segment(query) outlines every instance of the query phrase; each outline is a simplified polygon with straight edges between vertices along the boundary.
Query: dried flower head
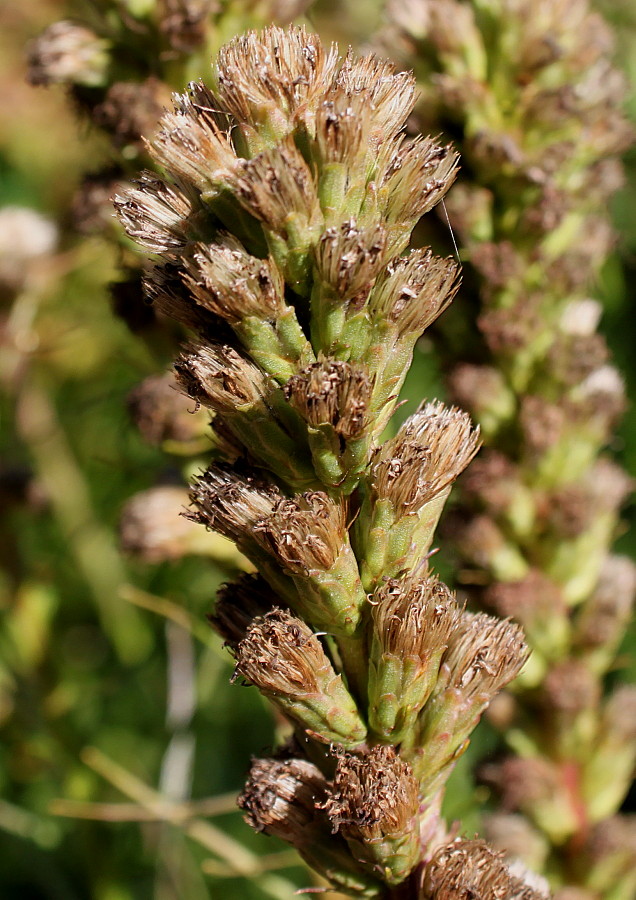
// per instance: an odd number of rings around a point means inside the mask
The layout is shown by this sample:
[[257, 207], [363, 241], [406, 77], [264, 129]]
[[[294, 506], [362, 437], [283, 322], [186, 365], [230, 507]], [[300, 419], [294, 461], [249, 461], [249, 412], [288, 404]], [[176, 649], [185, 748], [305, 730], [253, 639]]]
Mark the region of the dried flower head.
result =
[[193, 399], [218, 413], [234, 413], [242, 407], [262, 403], [267, 391], [267, 383], [261, 371], [248, 359], [229, 346], [220, 345], [191, 345], [175, 362], [176, 380], [185, 393]]
[[325, 807], [334, 830], [345, 837], [358, 861], [390, 884], [396, 884], [404, 880], [415, 866], [419, 856], [419, 845], [416, 821], [419, 804], [418, 785], [409, 764], [400, 758], [392, 746], [377, 746], [363, 755], [343, 754], [339, 757], [333, 783]]
[[84, 85], [90, 88], [104, 84], [109, 64], [109, 42], [100, 37], [87, 27], [68, 21], [59, 21], [48, 27], [40, 36], [30, 43], [27, 49], [28, 79], [32, 85], [47, 85], [55, 83]]
[[318, 638], [303, 620], [286, 611], [277, 608], [253, 620], [235, 650], [237, 672], [272, 700], [313, 738], [325, 743], [336, 743], [347, 748], [353, 748], [361, 744], [366, 736], [366, 729], [351, 697], [343, 683], [341, 676], [336, 674]]
[[359, 227], [353, 218], [337, 226], [328, 227], [322, 234], [316, 248], [316, 269], [318, 278], [333, 291], [337, 304], [345, 304], [347, 309], [356, 310], [362, 307], [368, 298], [370, 291], [386, 260], [386, 230], [380, 222], [366, 227]]
[[189, 240], [187, 220], [193, 211], [193, 206], [190, 200], [182, 190], [151, 173], [142, 173], [137, 183], [137, 187], [130, 188], [125, 194], [115, 196], [114, 203], [120, 219], [128, 235], [146, 249], [154, 253], [172, 253], [184, 247]]
[[450, 684], [461, 691], [464, 700], [477, 701], [482, 708], [498, 691], [516, 676], [526, 661], [528, 653], [521, 628], [512, 622], [499, 620], [481, 613], [475, 614], [465, 612], [451, 635], [448, 649], [443, 661], [450, 671]]
[[369, 723], [373, 731], [382, 739], [397, 744], [406, 737], [433, 690], [438, 676], [440, 663], [460, 614], [456, 600], [448, 589], [433, 576], [418, 577], [412, 574], [401, 579], [387, 579], [376, 591], [371, 599], [373, 628], [369, 651]]
[[198, 244], [194, 246], [192, 254], [185, 262], [186, 271], [185, 282], [189, 287], [196, 302], [216, 315], [234, 324], [248, 317], [255, 317], [267, 320], [275, 319], [285, 308], [283, 294], [284, 286], [278, 268], [269, 260], [259, 259], [248, 254], [238, 240], [229, 234], [222, 234], [214, 244]]
[[544, 884], [536, 887], [513, 875], [502, 861], [501, 855], [494, 852], [483, 842], [478, 840], [458, 840], [439, 849], [427, 866], [424, 881], [424, 896], [429, 900], [467, 900], [472, 897], [487, 897], [493, 900], [547, 900], [548, 893]]
[[296, 574], [305, 574], [312, 570], [330, 570], [341, 555], [346, 538], [345, 511], [343, 504], [335, 502], [323, 492], [311, 492], [289, 499], [281, 499], [267, 517], [263, 517], [254, 525], [259, 541], [276, 555], [284, 566]]
[[254, 759], [245, 789], [237, 802], [244, 811], [248, 822], [254, 829], [281, 838], [294, 846], [309, 865], [321, 873], [336, 887], [355, 896], [378, 897], [383, 889], [380, 882], [364, 874], [351, 855], [344, 840], [331, 834], [328, 818], [322, 808], [327, 796], [327, 782], [318, 768], [308, 761], [299, 759]]
[[394, 258], [378, 281], [370, 306], [372, 314], [386, 319], [396, 325], [401, 334], [421, 334], [449, 306], [461, 285], [459, 265], [451, 258], [444, 259], [433, 255], [429, 248], [410, 251], [407, 255]]
[[285, 384], [285, 394], [290, 403], [303, 417], [309, 425], [316, 427], [326, 425], [332, 426], [336, 434], [344, 440], [350, 440], [359, 437], [369, 424], [368, 407], [372, 389], [372, 383], [366, 367], [333, 360], [325, 360], [312, 364]]
[[187, 514], [191, 519], [219, 532], [234, 541], [240, 546], [245, 542], [251, 540], [251, 533], [256, 522], [271, 513], [281, 498], [278, 489], [270, 483], [249, 475], [242, 476], [228, 467], [212, 466], [195, 481], [190, 497], [194, 510]]
[[475, 455], [479, 447], [479, 429], [473, 429], [468, 415], [455, 407], [446, 407], [440, 402], [427, 403], [404, 423], [395, 437], [384, 444], [375, 460], [371, 471], [373, 489], [378, 498], [391, 500], [398, 516], [413, 513], [451, 485]]
[[249, 627], [256, 618], [268, 614], [278, 602], [278, 597], [262, 576], [255, 574], [244, 574], [236, 581], [224, 584], [218, 591], [214, 611], [208, 618], [211, 625], [221, 636], [227, 645], [234, 650], [245, 637]]
[[192, 82], [187, 93], [174, 95], [174, 112], [166, 113], [161, 120], [159, 130], [149, 145], [150, 152], [157, 163], [182, 181], [199, 191], [203, 197], [216, 194], [222, 185], [236, 169], [238, 162], [228, 131], [227, 117], [217, 113], [217, 102], [207, 87], [201, 82]]

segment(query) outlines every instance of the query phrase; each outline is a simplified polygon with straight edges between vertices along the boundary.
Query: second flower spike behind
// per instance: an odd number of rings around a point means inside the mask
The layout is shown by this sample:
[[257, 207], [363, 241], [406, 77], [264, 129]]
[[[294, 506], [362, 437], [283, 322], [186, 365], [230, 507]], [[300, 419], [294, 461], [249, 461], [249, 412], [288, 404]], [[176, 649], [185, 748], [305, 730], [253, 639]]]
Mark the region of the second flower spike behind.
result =
[[[387, 898], [461, 897], [444, 891], [455, 875], [440, 881], [440, 868], [461, 850], [439, 857], [439, 848], [455, 845], [440, 812], [445, 783], [492, 695], [516, 674], [526, 658], [521, 631], [509, 623], [466, 613], [426, 567], [434, 530], [453, 482], [475, 454], [480, 439], [464, 412], [427, 403], [384, 445], [381, 435], [393, 412], [419, 336], [450, 302], [459, 285], [458, 266], [425, 250], [408, 250], [414, 225], [445, 193], [455, 177], [457, 154], [429, 138], [407, 139], [404, 126], [413, 106], [413, 79], [374, 57], [339, 56], [303, 29], [268, 29], [236, 40], [221, 51], [210, 87], [198, 82], [164, 119], [151, 148], [166, 177], [149, 176], [117, 204], [128, 233], [158, 257], [147, 279], [150, 298], [195, 333], [176, 365], [182, 390], [212, 411], [218, 457], [193, 486], [190, 518], [230, 538], [260, 572], [223, 588], [211, 621], [229, 645], [236, 659], [236, 676], [256, 686], [289, 721], [290, 740], [277, 758], [255, 761], [241, 804], [252, 826], [290, 841], [332, 887], [354, 896]], [[481, 869], [491, 858], [483, 852], [473, 865]]]

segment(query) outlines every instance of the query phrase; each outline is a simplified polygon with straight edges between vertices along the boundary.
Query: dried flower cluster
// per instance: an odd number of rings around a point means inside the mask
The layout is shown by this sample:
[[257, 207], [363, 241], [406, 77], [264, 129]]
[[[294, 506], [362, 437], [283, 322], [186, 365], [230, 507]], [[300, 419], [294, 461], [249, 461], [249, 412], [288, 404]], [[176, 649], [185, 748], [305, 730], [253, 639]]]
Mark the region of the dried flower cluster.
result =
[[223, 589], [212, 619], [236, 658], [236, 676], [257, 686], [291, 722], [290, 742], [279, 758], [255, 760], [241, 803], [252, 826], [288, 840], [331, 885], [354, 896], [465, 898], [455, 859], [463, 852], [474, 869], [473, 885], [497, 883], [497, 897], [539, 898], [542, 892], [521, 885], [488, 850], [454, 842], [439, 813], [445, 782], [493, 695], [519, 672], [527, 654], [519, 626], [466, 611], [426, 567], [433, 532], [451, 485], [476, 452], [478, 439], [464, 412], [435, 403], [425, 405], [384, 445], [379, 440], [397, 402], [417, 338], [451, 300], [459, 283], [457, 264], [408, 247], [415, 223], [443, 197], [456, 175], [457, 155], [430, 138], [406, 139], [403, 126], [413, 107], [413, 79], [374, 57], [339, 56], [305, 30], [250, 32], [220, 50], [211, 88], [197, 81], [164, 116], [149, 149], [166, 176], [149, 175], [116, 201], [126, 232], [156, 258], [146, 280], [153, 304], [187, 326], [194, 336], [176, 364], [177, 380], [189, 397], [212, 412], [218, 457], [193, 487], [191, 518], [233, 540], [260, 572]]
[[109, 157], [85, 175], [72, 200], [71, 216], [75, 229], [82, 234], [100, 234], [119, 246], [121, 275], [112, 287], [114, 309], [134, 331], [151, 343], [156, 351], [173, 353], [174, 339], [166, 342], [166, 325], [143, 300], [138, 256], [130, 251], [112, 217], [112, 196], [154, 163], [147, 153], [146, 140], [155, 132], [158, 120], [171, 102], [171, 92], [183, 89], [192, 78], [205, 69], [222, 44], [245, 29], [261, 27], [272, 22], [284, 25], [303, 13], [309, 0], [149, 0], [143, 3], [122, 3], [118, 0], [105, 0], [84, 10], [85, 21], [64, 20], [53, 23], [27, 46], [28, 80], [35, 85], [64, 85], [76, 110], [108, 137]]
[[617, 155], [630, 143], [630, 130], [622, 115], [623, 79], [611, 64], [612, 34], [586, 0], [515, 0], [487, 5], [473, 0], [414, 0], [390, 3], [391, 25], [383, 37], [384, 48], [399, 48], [400, 62], [420, 74], [424, 97], [420, 112], [426, 127], [460, 134], [465, 177], [449, 199], [449, 212], [475, 276], [475, 329], [457, 328], [447, 334], [446, 355], [454, 366], [449, 383], [455, 397], [480, 423], [487, 449], [464, 480], [464, 513], [454, 524], [467, 580], [484, 607], [521, 622], [533, 651], [512, 704], [500, 708], [497, 718], [515, 755], [485, 773], [502, 794], [503, 813], [494, 817], [491, 831], [498, 844], [540, 871], [548, 871], [563, 898], [630, 900], [636, 888], [636, 854], [619, 850], [616, 840], [599, 841], [600, 833], [634, 832], [634, 821], [615, 816], [629, 788], [636, 760], [635, 693], [625, 686], [608, 696], [603, 685], [631, 613], [636, 577], [632, 562], [609, 554], [620, 506], [632, 485], [622, 471], [602, 453], [624, 404], [623, 386], [597, 328], [602, 308], [587, 294], [614, 241], [606, 213], [608, 198], [622, 181]]

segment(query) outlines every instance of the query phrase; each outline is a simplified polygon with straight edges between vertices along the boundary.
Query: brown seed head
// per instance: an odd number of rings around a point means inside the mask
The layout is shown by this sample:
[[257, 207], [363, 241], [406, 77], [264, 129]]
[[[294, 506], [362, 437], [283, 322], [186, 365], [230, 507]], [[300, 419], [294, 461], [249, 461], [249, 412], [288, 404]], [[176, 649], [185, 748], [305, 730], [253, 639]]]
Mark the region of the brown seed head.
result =
[[240, 242], [230, 235], [223, 235], [213, 244], [196, 244], [190, 257], [185, 261], [186, 275], [184, 280], [198, 304], [232, 324], [250, 316], [268, 320], [274, 320], [284, 309], [284, 284], [279, 270], [270, 259], [259, 259], [248, 254]]
[[501, 854], [496, 853], [481, 840], [458, 840], [439, 849], [427, 866], [424, 881], [424, 896], [429, 900], [473, 900], [473, 898], [488, 898], [488, 900], [547, 900], [547, 891], [538, 890], [511, 874], [503, 862]]
[[515, 618], [522, 626], [529, 628], [539, 628], [550, 618], [566, 616], [567, 606], [560, 588], [537, 569], [531, 569], [525, 578], [520, 581], [510, 582], [496, 582], [489, 586], [485, 593], [484, 601], [486, 606], [502, 616]]
[[317, 807], [325, 800], [327, 784], [325, 778], [317, 767], [305, 760], [293, 759], [283, 760], [257, 759], [252, 762], [249, 778], [245, 788], [238, 800], [238, 805], [245, 813], [246, 820], [255, 830], [279, 837], [295, 846], [302, 841], [308, 829], [322, 817]]
[[143, 279], [143, 289], [145, 296], [157, 314], [163, 315], [180, 323], [190, 330], [202, 336], [212, 336], [217, 341], [223, 337], [231, 339], [232, 333], [222, 320], [194, 302], [191, 292], [184, 282], [183, 276], [182, 259], [178, 263], [170, 260], [171, 254], [167, 254], [170, 261], [155, 265], [148, 270]]
[[162, 0], [160, 7], [159, 29], [165, 35], [172, 50], [178, 53], [192, 54], [205, 39], [208, 21], [214, 14], [219, 12], [219, 5], [218, 0]]
[[586, 853], [590, 854], [592, 864], [596, 866], [613, 862], [617, 869], [621, 869], [626, 873], [633, 873], [633, 864], [636, 857], [636, 815], [615, 815], [604, 820], [593, 829], [585, 849]]
[[114, 205], [123, 226], [130, 238], [152, 253], [171, 253], [184, 247], [188, 243], [187, 228], [187, 220], [193, 210], [190, 200], [181, 190], [152, 173], [144, 171], [137, 182], [138, 187], [132, 187], [120, 195], [115, 196]]
[[546, 759], [538, 757], [507, 757], [502, 762], [484, 766], [480, 773], [482, 780], [495, 788], [501, 796], [501, 807], [506, 812], [517, 810], [528, 811], [541, 802], [559, 796], [564, 791], [560, 771]]
[[368, 426], [368, 407], [372, 390], [372, 381], [365, 366], [334, 360], [326, 360], [309, 365], [304, 371], [290, 379], [285, 386], [284, 392], [292, 407], [297, 410], [311, 426], [331, 425], [337, 434], [346, 440], [359, 437]]
[[335, 831], [352, 840], [371, 841], [386, 836], [399, 835], [414, 827], [414, 821], [419, 805], [418, 785], [410, 765], [400, 757], [392, 746], [376, 746], [367, 753], [360, 756], [344, 753], [339, 757], [333, 783], [325, 808]]
[[631, 612], [636, 594], [636, 567], [630, 558], [610, 555], [606, 560], [601, 571], [598, 583], [591, 598], [584, 605], [576, 624], [576, 631], [579, 644], [586, 648], [601, 647], [613, 647], [621, 637]]
[[332, 77], [337, 64], [337, 49], [334, 45], [326, 54], [318, 36], [302, 27], [285, 30], [272, 26], [261, 32], [250, 31], [222, 47], [217, 57], [218, 93], [226, 109], [240, 121], [256, 125], [265, 119], [264, 112], [275, 108], [290, 119], [312, 104], [317, 96], [324, 92]]
[[362, 94], [348, 94], [335, 85], [320, 103], [315, 114], [315, 138], [318, 157], [323, 165], [331, 163], [347, 163], [353, 168], [359, 156], [363, 160], [366, 149], [370, 115], [370, 110], [367, 97]]
[[440, 401], [426, 404], [403, 424], [395, 438], [385, 443], [379, 452], [372, 466], [371, 473], [373, 489], [379, 498], [389, 498], [401, 515], [417, 512], [419, 508], [452, 484], [474, 456], [479, 447], [479, 429], [472, 429], [469, 415], [454, 407], [445, 407]]
[[260, 519], [255, 525], [256, 538], [267, 550], [274, 553], [283, 565], [298, 574], [305, 574], [313, 569], [329, 570], [341, 554], [346, 538], [345, 507], [322, 492], [308, 492], [291, 499], [281, 499], [270, 514]]
[[301, 700], [308, 694], [319, 692], [321, 688], [316, 677], [317, 673], [331, 668], [322, 645], [311, 629], [302, 620], [285, 610], [277, 608], [253, 620], [245, 635], [236, 648], [236, 669], [244, 678], [265, 693], [280, 695], [289, 700]]
[[466, 699], [489, 701], [492, 696], [516, 676], [528, 657], [528, 650], [520, 627], [509, 621], [499, 620], [484, 614], [475, 614], [464, 612], [450, 638], [448, 649], [442, 661], [450, 669], [452, 686], [460, 690]]
[[382, 150], [384, 169], [379, 180], [380, 191], [384, 201], [385, 215], [391, 224], [409, 222], [418, 219], [433, 208], [443, 197], [453, 183], [457, 174], [459, 156], [450, 146], [442, 147], [429, 137], [419, 137], [410, 142], [399, 135], [395, 142], [387, 141]]
[[217, 344], [205, 345], [192, 345], [178, 357], [174, 365], [177, 382], [188, 396], [219, 413], [235, 413], [242, 406], [261, 403], [267, 390], [267, 383], [259, 368], [228, 345]]
[[634, 742], [636, 738], [636, 685], [630, 684], [618, 687], [606, 701], [600, 730], [601, 734], [612, 734], [621, 744]]
[[374, 594], [372, 600], [372, 616], [376, 632], [385, 652], [402, 658], [415, 655], [425, 661], [432, 653], [447, 648], [450, 634], [456, 625], [460, 612], [456, 600], [447, 587], [432, 574], [420, 579], [411, 575], [403, 579], [387, 579]]
[[92, 118], [97, 125], [110, 133], [116, 146], [122, 147], [128, 144], [136, 145], [139, 150], [143, 147], [142, 135], [151, 136], [156, 130], [166, 102], [169, 98], [169, 93], [165, 85], [158, 78], [150, 77], [143, 81], [117, 82], [110, 86], [103, 101], [93, 109]]
[[316, 247], [316, 265], [318, 277], [335, 291], [339, 303], [347, 304], [349, 308], [356, 310], [364, 305], [375, 280], [383, 265], [386, 242], [386, 232], [383, 226], [378, 223], [368, 227], [358, 227], [355, 221], [351, 219], [336, 227], [327, 228], [323, 233]]
[[281, 498], [279, 491], [271, 484], [251, 476], [242, 476], [228, 467], [212, 466], [195, 481], [190, 495], [190, 499], [194, 509], [187, 514], [189, 518], [223, 534], [240, 545], [245, 538], [250, 538], [256, 522], [270, 514]]
[[288, 218], [293, 212], [307, 224], [312, 221], [318, 210], [318, 201], [311, 170], [290, 138], [248, 160], [240, 162], [233, 184], [238, 200], [246, 210], [283, 238], [287, 239]]
[[159, 131], [150, 143], [149, 149], [156, 162], [175, 178], [191, 185], [203, 194], [217, 192], [220, 184], [228, 179], [236, 168], [238, 161], [230, 139], [226, 117], [217, 113], [217, 102], [207, 87], [200, 82], [192, 82], [187, 93], [173, 95], [174, 111], [166, 114], [162, 117]]
[[542, 699], [548, 710], [571, 717], [579, 713], [596, 707], [600, 698], [600, 687], [597, 677], [582, 660], [570, 659], [557, 664], [553, 664], [548, 673], [543, 684]]
[[370, 301], [372, 315], [386, 319], [397, 325], [401, 334], [421, 334], [446, 309], [456, 294], [461, 282], [459, 265], [452, 259], [435, 256], [428, 247], [411, 251], [408, 255], [398, 257], [391, 262], [383, 275], [377, 282]]
[[378, 59], [374, 54], [356, 58], [350, 50], [335, 79], [335, 84], [348, 98], [361, 97], [368, 108], [371, 120], [371, 133], [368, 138], [372, 147], [391, 139], [403, 129], [415, 103], [415, 80], [411, 72], [397, 72], [395, 67], [390, 61]]

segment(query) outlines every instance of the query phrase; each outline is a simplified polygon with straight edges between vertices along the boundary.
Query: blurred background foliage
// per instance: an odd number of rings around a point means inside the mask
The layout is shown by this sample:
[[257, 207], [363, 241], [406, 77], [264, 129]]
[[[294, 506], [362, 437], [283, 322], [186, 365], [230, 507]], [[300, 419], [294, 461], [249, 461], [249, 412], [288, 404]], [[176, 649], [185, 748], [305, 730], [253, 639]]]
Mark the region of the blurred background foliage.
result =
[[[107, 140], [75, 117], [62, 89], [36, 89], [25, 84], [24, 44], [50, 23], [68, 15], [68, 6], [55, 0], [0, 5], [0, 316], [0, 610], [0, 892], [3, 900], [116, 900], [237, 898], [290, 897], [295, 888], [310, 885], [310, 876], [282, 846], [251, 833], [234, 807], [234, 796], [242, 786], [250, 757], [273, 745], [276, 723], [257, 692], [231, 683], [231, 660], [205, 622], [217, 587], [233, 573], [231, 557], [223, 566], [195, 556], [156, 564], [133, 562], [118, 549], [118, 520], [123, 503], [140, 489], [183, 480], [183, 461], [143, 442], [127, 415], [127, 395], [144, 377], [168, 369], [169, 353], [134, 336], [112, 310], [107, 285], [116, 276], [118, 259], [112, 244], [100, 237], [79, 238], [70, 227], [71, 198], [83, 174], [109, 161]], [[613, 204], [619, 241], [598, 289], [606, 307], [605, 330], [632, 397], [636, 386], [634, 295], [636, 271], [636, 150], [627, 154], [627, 183]], [[325, 38], [363, 45], [382, 18], [380, 0], [318, 1], [307, 16]], [[493, 743], [484, 724], [452, 780], [447, 803], [448, 815], [461, 817], [467, 834], [479, 826], [474, 808], [489, 798], [471, 779], [472, 765]], [[405, 392], [404, 418], [422, 397], [444, 396], [429, 339], [421, 343]], [[636, 14], [630, 1], [605, 0], [606, 11], [619, 26], [618, 52], [633, 86], [636, 79]], [[613, 449], [631, 474], [636, 476], [636, 411], [630, 406]], [[44, 253], [31, 257], [23, 242], [32, 240], [34, 224], [19, 228], [10, 208], [27, 207], [46, 217], [38, 226]], [[635, 557], [634, 509], [627, 509], [618, 549]], [[636, 632], [625, 641], [622, 663], [636, 681]], [[632, 92], [630, 115], [636, 122], [636, 101]]]

